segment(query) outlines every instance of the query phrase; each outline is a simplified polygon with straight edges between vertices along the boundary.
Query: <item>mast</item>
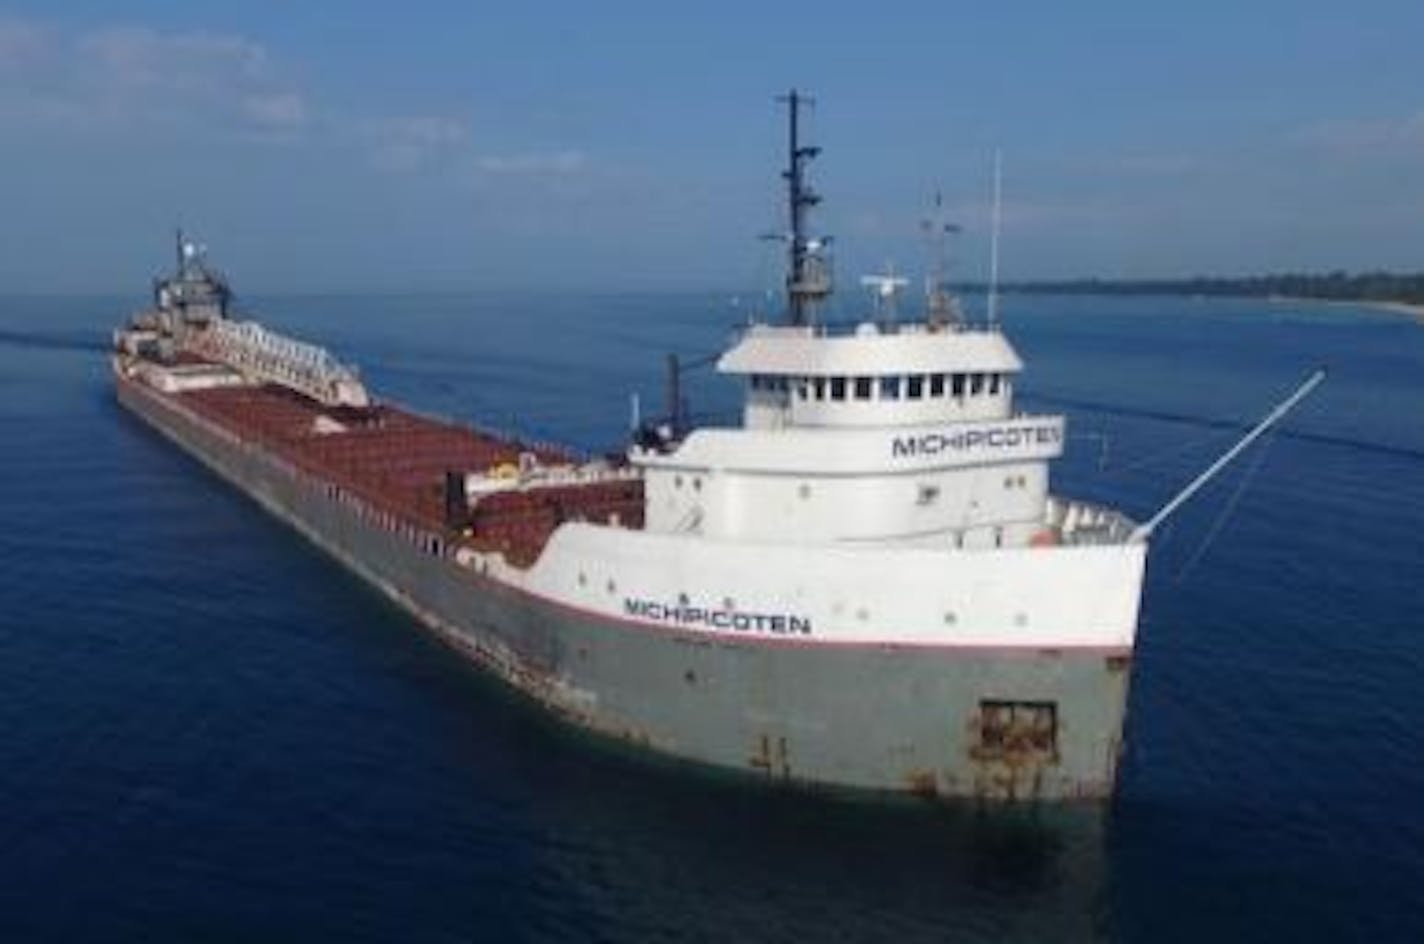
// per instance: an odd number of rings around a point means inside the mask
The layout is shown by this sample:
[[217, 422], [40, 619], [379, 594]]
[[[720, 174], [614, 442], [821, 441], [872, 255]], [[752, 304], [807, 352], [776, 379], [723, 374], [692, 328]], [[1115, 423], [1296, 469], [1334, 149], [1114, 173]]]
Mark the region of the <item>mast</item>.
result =
[[788, 303], [788, 323], [796, 327], [808, 324], [811, 306], [830, 294], [830, 281], [824, 262], [818, 253], [825, 241], [812, 241], [807, 234], [806, 212], [821, 201], [821, 197], [811, 189], [806, 178], [807, 166], [820, 152], [820, 147], [803, 145], [800, 140], [800, 114], [802, 107], [814, 104], [814, 100], [793, 89], [777, 100], [788, 105], [788, 164], [782, 176], [788, 183], [787, 201], [790, 230], [788, 238], [788, 270], [786, 276], [786, 287]]
[[926, 281], [927, 322], [933, 326], [942, 328], [960, 321], [959, 312], [949, 289], [949, 258], [946, 236], [961, 232], [961, 227], [944, 219], [942, 193], [935, 191], [932, 213], [920, 222], [927, 239], [931, 255], [932, 274]]

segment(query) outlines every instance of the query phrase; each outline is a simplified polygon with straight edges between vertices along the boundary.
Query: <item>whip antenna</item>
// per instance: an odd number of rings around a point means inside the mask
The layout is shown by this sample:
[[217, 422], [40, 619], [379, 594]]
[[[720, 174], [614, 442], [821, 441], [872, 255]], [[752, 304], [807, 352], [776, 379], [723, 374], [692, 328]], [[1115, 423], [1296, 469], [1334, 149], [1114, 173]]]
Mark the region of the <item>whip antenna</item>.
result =
[[987, 315], [988, 325], [992, 328], [997, 326], [999, 267], [999, 244], [1001, 221], [1002, 150], [996, 148], [994, 154], [993, 185], [993, 195], [990, 256], [990, 276], [987, 301]]

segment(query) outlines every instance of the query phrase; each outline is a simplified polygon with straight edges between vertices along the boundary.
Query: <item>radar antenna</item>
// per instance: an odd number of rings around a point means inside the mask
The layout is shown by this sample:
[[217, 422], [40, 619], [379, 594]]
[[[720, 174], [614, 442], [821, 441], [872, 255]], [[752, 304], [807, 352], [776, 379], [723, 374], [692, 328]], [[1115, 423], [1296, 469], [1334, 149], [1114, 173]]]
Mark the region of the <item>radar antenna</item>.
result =
[[861, 285], [871, 290], [875, 301], [877, 319], [883, 327], [893, 325], [896, 320], [896, 297], [900, 290], [908, 286], [909, 280], [894, 273], [893, 266], [887, 264], [886, 271], [882, 274], [865, 275], [860, 278]]
[[803, 106], [808, 107], [814, 104], [814, 100], [793, 88], [787, 95], [779, 97], [778, 101], [786, 103], [788, 108], [788, 165], [782, 176], [788, 183], [788, 211], [790, 231], [787, 237], [788, 268], [786, 279], [788, 322], [794, 326], [802, 326], [810, 321], [812, 307], [830, 294], [831, 288], [828, 260], [822, 253], [829, 241], [808, 238], [806, 220], [807, 211], [819, 203], [822, 198], [812, 190], [806, 178], [808, 163], [820, 153], [820, 147], [803, 145], [800, 140], [800, 114]]

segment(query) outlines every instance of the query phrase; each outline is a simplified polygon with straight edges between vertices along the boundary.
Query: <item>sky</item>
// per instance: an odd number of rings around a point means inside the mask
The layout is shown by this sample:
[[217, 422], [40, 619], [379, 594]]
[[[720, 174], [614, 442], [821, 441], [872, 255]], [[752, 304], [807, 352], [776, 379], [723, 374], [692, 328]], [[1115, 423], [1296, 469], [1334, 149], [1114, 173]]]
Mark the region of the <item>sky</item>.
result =
[[841, 283], [888, 264], [911, 274], [927, 265], [919, 224], [937, 190], [964, 233], [953, 241], [954, 275], [973, 281], [986, 273], [993, 152], [1003, 152], [1002, 274], [1009, 280], [1375, 268], [1424, 271], [1424, 2], [961, 3], [559, 3], [452, 0], [316, 3], [149, 0], [0, 2], [0, 292], [139, 291], [169, 260], [174, 226], [195, 232], [243, 293], [534, 290], [759, 290], [777, 281], [776, 246], [757, 237], [785, 229], [779, 186], [785, 134], [776, 96], [794, 86], [816, 96], [808, 133], [823, 149], [812, 176], [824, 199], [814, 226], [834, 236]]

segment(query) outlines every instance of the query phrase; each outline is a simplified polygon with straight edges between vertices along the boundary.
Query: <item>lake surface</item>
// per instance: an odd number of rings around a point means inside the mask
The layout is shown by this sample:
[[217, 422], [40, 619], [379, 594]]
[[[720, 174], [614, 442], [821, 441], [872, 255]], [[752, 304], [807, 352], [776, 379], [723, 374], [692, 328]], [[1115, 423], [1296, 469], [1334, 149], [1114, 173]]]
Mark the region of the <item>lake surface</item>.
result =
[[[0, 298], [0, 931], [8, 940], [677, 941], [1424, 941], [1424, 325], [1364, 309], [1219, 300], [1007, 297], [1006, 325], [1029, 366], [1019, 386], [1023, 406], [1069, 414], [1070, 455], [1054, 469], [1056, 489], [1147, 515], [1318, 363], [1330, 364], [1331, 380], [1262, 447], [1212, 485], [1153, 541], [1119, 799], [1108, 814], [1070, 808], [1011, 814], [777, 792], [628, 753], [561, 728], [459, 661], [366, 587], [114, 406], [104, 353], [108, 330], [142, 298]], [[602, 450], [619, 446], [635, 391], [649, 412], [658, 406], [664, 352], [709, 353], [724, 342], [746, 306], [723, 295], [480, 295], [468, 297], [294, 297], [245, 299], [270, 322], [334, 347], [380, 392], [421, 408]], [[694, 411], [711, 421], [735, 414], [737, 390], [707, 373], [689, 378]]]

